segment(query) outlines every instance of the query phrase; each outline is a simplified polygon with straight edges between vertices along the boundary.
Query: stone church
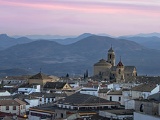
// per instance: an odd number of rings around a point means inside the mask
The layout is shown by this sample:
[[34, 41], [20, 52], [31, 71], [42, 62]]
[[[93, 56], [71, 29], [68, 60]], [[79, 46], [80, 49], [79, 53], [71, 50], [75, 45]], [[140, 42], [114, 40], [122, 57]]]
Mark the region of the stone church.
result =
[[115, 63], [115, 53], [113, 49], [112, 50], [112, 46], [108, 51], [108, 56], [107, 60], [103, 59], [99, 60], [99, 62], [95, 63], [94, 66], [94, 76], [97, 77], [98, 77], [104, 80], [114, 80], [119, 83], [122, 82], [127, 82], [133, 80], [137, 75], [136, 67], [134, 66], [124, 66], [124, 65], [121, 60], [121, 58], [118, 64], [116, 66]]

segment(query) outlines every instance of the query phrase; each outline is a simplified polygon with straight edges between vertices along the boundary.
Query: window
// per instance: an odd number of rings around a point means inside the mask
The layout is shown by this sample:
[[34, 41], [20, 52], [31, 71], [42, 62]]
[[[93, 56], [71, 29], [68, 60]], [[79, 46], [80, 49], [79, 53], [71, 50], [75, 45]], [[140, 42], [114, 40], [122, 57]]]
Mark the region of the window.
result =
[[119, 101], [121, 101], [121, 97], [119, 97]]
[[143, 112], [144, 108], [143, 104], [141, 104], [140, 107], [140, 112]]
[[23, 109], [26, 109], [25, 105], [23, 105]]
[[16, 106], [13, 106], [13, 110], [16, 110]]
[[110, 96], [110, 101], [112, 101], [112, 96]]
[[35, 85], [32, 87], [35, 89], [37, 89], [37, 86]]
[[121, 69], [120, 68], [118, 72], [119, 72], [120, 75], [121, 73]]
[[63, 113], [61, 113], [61, 118], [63, 118]]
[[110, 53], [110, 58], [111, 60], [112, 56]]
[[9, 110], [9, 106], [6, 106], [6, 110]]

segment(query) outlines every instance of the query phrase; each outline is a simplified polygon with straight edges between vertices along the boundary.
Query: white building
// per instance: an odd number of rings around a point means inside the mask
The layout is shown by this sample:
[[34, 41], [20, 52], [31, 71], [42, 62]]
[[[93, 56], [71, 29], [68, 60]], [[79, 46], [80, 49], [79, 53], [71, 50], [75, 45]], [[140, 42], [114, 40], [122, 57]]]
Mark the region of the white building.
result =
[[147, 99], [148, 96], [156, 93], [159, 92], [160, 88], [160, 86], [156, 84], [153, 84], [149, 83], [147, 84], [143, 84], [136, 86], [131, 89], [131, 93], [132, 99], [141, 98]]
[[40, 92], [40, 87], [41, 89], [40, 85], [32, 85], [28, 87], [18, 88], [18, 93], [27, 94], [28, 95], [34, 92]]
[[124, 105], [124, 100], [122, 94], [122, 90], [116, 91], [118, 90], [111, 90], [107, 95], [107, 100], [111, 101], [115, 101], [121, 103], [121, 105]]
[[98, 96], [98, 88], [89, 88], [85, 87], [81, 89], [80, 92], [82, 94], [86, 94], [96, 96]]
[[40, 102], [38, 98], [29, 98], [31, 99], [26, 99], [24, 100], [30, 104], [26, 105], [26, 111], [29, 111], [29, 108], [32, 107], [40, 105]]
[[125, 109], [135, 109], [135, 100], [128, 100], [126, 101], [125, 102]]
[[108, 89], [116, 90], [120, 90], [121, 89], [120, 86], [121, 88], [120, 84], [116, 83], [114, 83], [107, 85], [108, 87]]
[[79, 83], [80, 82], [69, 82], [71, 83], [67, 83], [73, 88], [76, 88], [80, 86]]
[[131, 110], [126, 110], [122, 109], [120, 110], [116, 109], [118, 110], [103, 110], [99, 111], [99, 116], [106, 117], [106, 118], [110, 118], [112, 120], [112, 119], [123, 120], [127, 118], [133, 118], [133, 112], [135, 111]]
[[10, 96], [11, 94], [6, 90], [0, 90], [0, 96]]
[[126, 101], [127, 103], [127, 101], [132, 99], [131, 96], [131, 90], [129, 89], [125, 89], [125, 87], [122, 91], [123, 101], [124, 99], [124, 105]]
[[134, 112], [134, 120], [160, 120], [160, 117], [159, 116], [151, 115], [146, 114], [138, 112]]
[[26, 103], [18, 99], [13, 99], [15, 100], [0, 100], [0, 111], [3, 112], [10, 113], [18, 115], [25, 115], [26, 111]]

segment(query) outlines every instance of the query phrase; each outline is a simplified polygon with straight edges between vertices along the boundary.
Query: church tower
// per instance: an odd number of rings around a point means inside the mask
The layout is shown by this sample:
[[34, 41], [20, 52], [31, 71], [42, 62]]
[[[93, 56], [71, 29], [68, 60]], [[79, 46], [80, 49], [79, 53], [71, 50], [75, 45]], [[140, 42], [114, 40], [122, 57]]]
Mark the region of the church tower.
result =
[[116, 82], [121, 83], [119, 82], [124, 82], [125, 81], [124, 78], [124, 66], [122, 62], [121, 63], [121, 58], [118, 64], [117, 63], [116, 72]]
[[108, 51], [108, 58], [107, 62], [111, 64], [113, 66], [115, 66], [115, 54], [113, 48], [112, 50], [112, 45], [111, 47]]

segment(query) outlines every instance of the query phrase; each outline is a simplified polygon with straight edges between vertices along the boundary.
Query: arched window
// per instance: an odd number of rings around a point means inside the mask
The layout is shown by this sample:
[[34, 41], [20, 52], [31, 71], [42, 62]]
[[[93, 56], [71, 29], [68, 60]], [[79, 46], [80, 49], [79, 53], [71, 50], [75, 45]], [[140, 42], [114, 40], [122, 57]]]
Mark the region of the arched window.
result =
[[110, 53], [110, 58], [111, 60], [112, 56]]
[[140, 106], [140, 112], [143, 112], [144, 107], [142, 103]]
[[118, 73], [121, 74], [121, 69], [119, 69]]

